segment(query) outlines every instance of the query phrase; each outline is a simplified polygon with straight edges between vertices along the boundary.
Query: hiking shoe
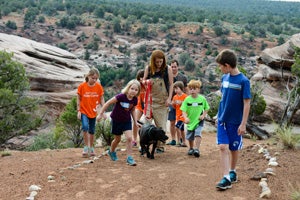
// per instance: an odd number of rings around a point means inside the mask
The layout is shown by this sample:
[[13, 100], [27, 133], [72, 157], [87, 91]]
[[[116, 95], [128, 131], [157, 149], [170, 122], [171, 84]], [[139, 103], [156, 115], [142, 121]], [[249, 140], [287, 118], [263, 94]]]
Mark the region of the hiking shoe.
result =
[[93, 147], [91, 147], [90, 150], [90, 156], [95, 156], [96, 155]]
[[221, 178], [221, 180], [216, 186], [216, 188], [223, 190], [230, 189], [228, 188], [232, 188], [231, 182], [226, 178], [224, 176], [222, 180]]
[[84, 146], [82, 154], [83, 157], [87, 157], [89, 153], [89, 149], [88, 146]]
[[128, 165], [132, 166], [136, 166], [136, 163], [132, 157], [133, 156], [128, 156], [126, 161]]
[[192, 149], [189, 149], [187, 154], [189, 155], [193, 155], [194, 151], [194, 149], [190, 148]]
[[117, 161], [118, 159], [116, 152], [112, 152], [109, 150], [108, 149], [108, 154], [110, 157], [112, 161]]
[[164, 149], [162, 148], [157, 148], [156, 150], [157, 151], [155, 152], [159, 154], [164, 153]]
[[176, 144], [176, 140], [172, 140], [168, 143], [166, 144], [169, 145], [175, 146]]
[[185, 144], [180, 144], [180, 147], [187, 147], [187, 145]]
[[132, 141], [132, 147], [137, 147], [137, 142], [136, 141]]
[[195, 149], [193, 153], [194, 156], [196, 157], [200, 157], [200, 151], [197, 149]]
[[230, 171], [229, 174], [231, 182], [232, 183], [236, 183], [238, 179], [237, 180], [237, 175], [235, 171]]

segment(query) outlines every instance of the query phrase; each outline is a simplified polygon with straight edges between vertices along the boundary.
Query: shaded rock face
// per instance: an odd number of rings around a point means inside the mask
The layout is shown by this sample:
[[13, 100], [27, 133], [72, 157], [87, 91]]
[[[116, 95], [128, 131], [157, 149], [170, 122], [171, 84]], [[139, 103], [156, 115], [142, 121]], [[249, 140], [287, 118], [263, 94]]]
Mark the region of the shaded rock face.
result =
[[294, 35], [285, 43], [279, 46], [273, 48], [269, 48], [265, 49], [257, 59], [258, 63], [262, 63], [272, 68], [277, 68], [290, 69], [294, 62], [293, 56], [295, 52], [293, 46], [300, 47], [300, 33]]
[[69, 52], [56, 47], [17, 36], [0, 33], [0, 50], [14, 53], [13, 59], [23, 64], [30, 81], [31, 90], [29, 95], [40, 97], [44, 99], [45, 103], [51, 103], [66, 104], [72, 97], [76, 95], [76, 90], [80, 82], [84, 82], [84, 75], [88, 73], [89, 69], [88, 65]]
[[[267, 106], [266, 111], [262, 115], [255, 118], [256, 121], [263, 122], [278, 122], [281, 118], [284, 111], [285, 105], [287, 101], [287, 87], [293, 87], [293, 81], [291, 71], [291, 67], [295, 61], [293, 58], [294, 52], [293, 46], [300, 47], [300, 34], [294, 34], [287, 42], [282, 45], [269, 49], [265, 49], [257, 59], [258, 67], [257, 73], [251, 78], [252, 84], [257, 83], [263, 85], [262, 90], [262, 94], [266, 100]], [[300, 113], [299, 109], [294, 118], [294, 124], [300, 124]]]

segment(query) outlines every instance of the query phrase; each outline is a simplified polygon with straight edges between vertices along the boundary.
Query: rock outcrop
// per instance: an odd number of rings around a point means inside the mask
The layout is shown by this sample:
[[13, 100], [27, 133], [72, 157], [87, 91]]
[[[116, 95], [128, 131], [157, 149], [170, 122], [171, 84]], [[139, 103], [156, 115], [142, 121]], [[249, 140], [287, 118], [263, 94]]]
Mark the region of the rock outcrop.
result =
[[30, 81], [31, 90], [30, 95], [43, 98], [45, 103], [66, 104], [71, 98], [71, 97], [76, 95], [76, 88], [80, 82], [84, 81], [84, 75], [89, 71], [89, 66], [71, 53], [60, 48], [56, 47], [17, 36], [0, 33], [0, 50], [14, 53], [13, 59], [23, 64]]
[[[271, 122], [273, 121], [278, 122], [282, 116], [286, 102], [287, 86], [293, 86], [293, 81], [291, 71], [291, 67], [295, 61], [293, 58], [294, 53], [294, 47], [300, 47], [300, 34], [295, 34], [285, 43], [279, 46], [269, 49], [265, 49], [257, 59], [258, 67], [258, 71], [251, 79], [252, 84], [259, 83], [263, 85], [262, 89], [262, 94], [266, 100], [267, 106], [266, 111], [260, 116], [256, 118], [257, 121], [262, 122]], [[294, 118], [294, 124], [300, 124], [300, 113], [299, 110]]]
[[269, 48], [265, 49], [257, 59], [258, 63], [262, 63], [270, 67], [275, 69], [279, 69], [281, 68], [290, 70], [291, 67], [294, 62], [293, 56], [295, 52], [293, 46], [300, 47], [300, 33], [294, 35], [285, 43], [279, 46], [273, 48]]

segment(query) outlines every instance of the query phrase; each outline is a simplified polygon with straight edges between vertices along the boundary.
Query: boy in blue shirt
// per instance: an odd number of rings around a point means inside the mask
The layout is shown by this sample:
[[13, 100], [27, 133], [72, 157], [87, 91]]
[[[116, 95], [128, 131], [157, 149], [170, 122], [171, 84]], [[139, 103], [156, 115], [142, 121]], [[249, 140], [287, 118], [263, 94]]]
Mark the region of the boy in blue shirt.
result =
[[241, 73], [237, 67], [237, 57], [233, 51], [225, 49], [216, 57], [216, 61], [219, 65], [220, 69], [224, 75], [222, 76], [221, 83], [221, 90], [222, 96], [219, 107], [217, 122], [217, 141], [221, 154], [221, 168], [224, 176], [220, 182], [215, 187], [221, 190], [225, 190], [232, 187], [231, 183], [237, 182], [236, 168], [238, 157], [238, 153], [242, 148], [242, 135], [246, 132], [246, 128], [250, 107], [250, 101], [251, 97], [250, 88], [250, 81], [245, 75]]

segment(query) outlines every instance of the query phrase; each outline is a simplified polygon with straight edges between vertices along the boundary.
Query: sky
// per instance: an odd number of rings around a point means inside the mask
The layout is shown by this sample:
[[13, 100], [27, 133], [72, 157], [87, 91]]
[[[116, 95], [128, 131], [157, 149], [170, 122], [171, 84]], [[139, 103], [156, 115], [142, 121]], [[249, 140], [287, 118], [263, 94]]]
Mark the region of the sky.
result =
[[300, 0], [271, 0], [274, 1], [282, 1], [295, 2], [300, 2]]

